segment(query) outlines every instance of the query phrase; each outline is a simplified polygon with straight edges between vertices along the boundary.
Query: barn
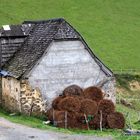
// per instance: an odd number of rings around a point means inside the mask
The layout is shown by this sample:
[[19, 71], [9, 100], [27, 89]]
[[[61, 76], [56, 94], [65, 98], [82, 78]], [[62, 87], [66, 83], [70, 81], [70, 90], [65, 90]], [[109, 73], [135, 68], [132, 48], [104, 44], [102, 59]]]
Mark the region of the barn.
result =
[[110, 99], [115, 103], [115, 81], [114, 76], [111, 70], [101, 62], [99, 58], [94, 54], [81, 35], [63, 18], [57, 18], [59, 19], [54, 19], [38, 21], [25, 21], [19, 25], [7, 25], [3, 26], [0, 30], [0, 72], [1, 77], [0, 84], [1, 85], [0, 92], [0, 102], [2, 106], [11, 111], [18, 111], [26, 113], [30, 113], [31, 111], [35, 114], [39, 114], [43, 111], [48, 109], [51, 105], [52, 100], [56, 97], [61, 94], [65, 87], [75, 84], [80, 86], [84, 88], [95, 85], [96, 86], [100, 85], [100, 86], [105, 93], [105, 97]]

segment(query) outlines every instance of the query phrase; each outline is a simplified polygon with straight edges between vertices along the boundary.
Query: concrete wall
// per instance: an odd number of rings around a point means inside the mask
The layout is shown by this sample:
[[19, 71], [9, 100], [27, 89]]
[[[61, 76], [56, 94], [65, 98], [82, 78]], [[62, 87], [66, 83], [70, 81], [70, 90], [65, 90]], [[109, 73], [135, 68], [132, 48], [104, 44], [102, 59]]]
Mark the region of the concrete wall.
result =
[[[40, 89], [44, 99], [45, 99], [48, 104], [51, 104], [51, 101], [59, 94], [61, 94], [65, 87], [66, 87], [72, 84], [76, 84], [84, 88], [89, 87], [87, 86], [95, 85], [104, 79], [107, 79], [106, 75], [100, 70], [100, 68], [85, 48], [81, 41], [58, 41], [52, 43], [47, 51], [39, 62], [32, 70], [28, 77], [29, 77], [29, 81], [31, 85], [35, 88], [36, 87]], [[114, 84], [106, 83], [106, 86], [103, 87], [104, 91], [108, 90], [109, 87], [113, 87], [112, 91], [113, 89], [114, 91]]]

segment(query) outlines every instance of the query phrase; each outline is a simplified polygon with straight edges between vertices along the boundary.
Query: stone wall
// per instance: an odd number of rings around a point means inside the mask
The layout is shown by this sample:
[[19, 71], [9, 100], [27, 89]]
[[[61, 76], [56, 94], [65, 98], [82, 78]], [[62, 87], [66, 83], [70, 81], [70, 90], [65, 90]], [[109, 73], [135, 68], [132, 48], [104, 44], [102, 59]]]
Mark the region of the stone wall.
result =
[[40, 91], [36, 88], [34, 89], [29, 85], [28, 80], [21, 80], [21, 81], [14, 79], [16, 78], [9, 77], [5, 77], [7, 78], [2, 78], [2, 106], [7, 110], [11, 112], [20, 112], [28, 115], [41, 116], [45, 109], [42, 98]]
[[115, 104], [116, 102], [116, 89], [115, 84], [116, 86], [116, 82], [115, 78], [112, 78], [112, 79], [108, 81], [108, 82], [103, 85], [102, 89], [106, 94], [105, 95], [105, 99], [107, 99], [112, 100]]
[[32, 88], [29, 84], [28, 80], [22, 80], [21, 83], [21, 91], [20, 98], [21, 108], [21, 112], [22, 112], [29, 115], [40, 116], [45, 110], [45, 108], [42, 98], [40, 91], [38, 88], [32, 89]]
[[22, 110], [21, 109], [20, 106], [20, 82], [14, 78], [8, 77], [6, 78], [2, 78], [2, 106], [9, 111], [13, 112], [18, 111]]

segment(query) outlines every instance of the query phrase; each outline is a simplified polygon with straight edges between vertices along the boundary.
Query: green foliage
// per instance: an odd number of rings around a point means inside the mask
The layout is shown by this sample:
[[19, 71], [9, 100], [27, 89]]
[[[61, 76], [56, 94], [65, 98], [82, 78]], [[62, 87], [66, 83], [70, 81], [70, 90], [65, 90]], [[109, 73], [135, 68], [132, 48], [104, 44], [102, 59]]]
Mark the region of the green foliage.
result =
[[113, 69], [129, 69], [131, 68], [136, 69], [140, 69], [140, 54], [139, 56], [140, 48], [139, 46], [140, 42], [140, 0], [75, 0], [68, 0], [70, 1], [62, 0], [0, 0], [0, 25], [9, 24], [18, 24], [25, 20], [36, 20], [54, 18], [59, 17], [63, 17], [75, 27], [83, 36], [89, 45], [99, 58], [104, 61], [106, 65]]

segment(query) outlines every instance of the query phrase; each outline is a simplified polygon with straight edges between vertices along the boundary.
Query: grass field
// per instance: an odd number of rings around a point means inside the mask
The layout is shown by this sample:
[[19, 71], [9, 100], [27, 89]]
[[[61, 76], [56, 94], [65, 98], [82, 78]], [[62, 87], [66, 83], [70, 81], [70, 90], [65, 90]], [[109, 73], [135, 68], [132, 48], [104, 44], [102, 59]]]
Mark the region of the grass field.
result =
[[83, 36], [89, 45], [101, 60], [112, 69], [138, 69], [140, 72], [140, 54], [139, 56], [140, 48], [140, 0], [0, 0], [0, 26], [6, 24], [18, 24], [25, 20], [36, 20], [53, 18], [58, 17], [63, 17], [75, 27]]
[[[126, 136], [123, 134], [123, 130], [111, 129], [103, 129], [102, 133], [100, 130], [85, 130], [71, 129], [67, 129], [59, 128], [48, 125], [44, 125], [42, 119], [37, 119], [39, 118], [32, 117], [21, 115], [10, 116], [8, 113], [1, 109], [0, 110], [0, 117], [3, 117], [11, 121], [12, 122], [21, 124], [26, 125], [30, 127], [36, 128], [44, 130], [49, 130], [57, 132], [61, 132], [65, 133], [74, 134], [93, 135], [98, 136], [110, 136], [114, 138], [114, 140], [139, 140], [139, 136]], [[136, 111], [132, 109], [130, 109], [121, 105], [117, 105], [117, 110], [123, 112], [124, 114], [128, 112], [130, 113], [130, 115], [131, 125], [133, 129], [140, 129], [140, 124], [134, 124], [137, 120], [138, 122], [138, 115]], [[128, 118], [127, 117], [126, 121], [129, 122]]]

